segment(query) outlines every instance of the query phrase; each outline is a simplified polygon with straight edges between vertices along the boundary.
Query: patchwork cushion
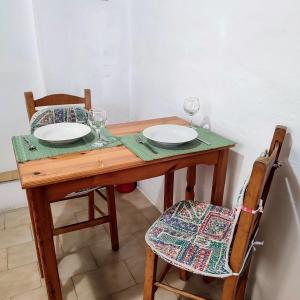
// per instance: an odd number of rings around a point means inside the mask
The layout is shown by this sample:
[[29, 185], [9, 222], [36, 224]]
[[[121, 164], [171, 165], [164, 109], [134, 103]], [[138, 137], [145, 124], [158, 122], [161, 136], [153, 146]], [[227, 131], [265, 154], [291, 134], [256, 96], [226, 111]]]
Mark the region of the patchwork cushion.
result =
[[178, 203], [166, 211], [149, 229], [145, 238], [147, 243], [157, 255], [171, 264], [194, 273], [208, 276], [219, 277], [227, 277], [232, 275], [232, 271], [228, 263], [229, 253], [235, 227], [239, 214], [237, 209], [230, 209], [197, 201], [184, 201]]
[[73, 106], [67, 105], [69, 106], [55, 106], [39, 110], [32, 117], [30, 122], [31, 130], [31, 134], [38, 128], [50, 124], [67, 122], [80, 123], [87, 124], [88, 116], [86, 109], [82, 107], [77, 106]]

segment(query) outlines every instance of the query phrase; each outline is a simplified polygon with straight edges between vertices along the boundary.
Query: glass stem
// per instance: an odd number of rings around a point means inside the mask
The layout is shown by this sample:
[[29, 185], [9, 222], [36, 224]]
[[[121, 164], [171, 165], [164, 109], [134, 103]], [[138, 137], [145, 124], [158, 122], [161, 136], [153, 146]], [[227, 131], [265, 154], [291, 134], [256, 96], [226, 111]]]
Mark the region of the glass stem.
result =
[[192, 128], [192, 117], [193, 119], [192, 115], [190, 118], [190, 122], [189, 127]]
[[98, 127], [96, 130], [97, 134], [97, 142], [101, 142], [101, 131]]

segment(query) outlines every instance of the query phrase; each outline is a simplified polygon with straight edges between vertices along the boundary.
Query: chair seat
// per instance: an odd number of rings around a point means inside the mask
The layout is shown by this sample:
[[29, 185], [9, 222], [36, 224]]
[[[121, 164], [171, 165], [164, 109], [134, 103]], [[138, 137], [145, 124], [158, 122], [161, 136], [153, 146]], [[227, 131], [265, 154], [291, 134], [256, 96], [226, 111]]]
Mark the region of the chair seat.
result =
[[194, 273], [214, 277], [227, 277], [233, 274], [229, 266], [228, 259], [235, 226], [239, 215], [237, 209], [230, 209], [209, 204], [198, 201], [186, 201], [184, 200], [176, 204], [166, 211], [162, 215], [149, 229], [145, 238], [147, 243], [154, 253], [169, 263], [173, 265]]

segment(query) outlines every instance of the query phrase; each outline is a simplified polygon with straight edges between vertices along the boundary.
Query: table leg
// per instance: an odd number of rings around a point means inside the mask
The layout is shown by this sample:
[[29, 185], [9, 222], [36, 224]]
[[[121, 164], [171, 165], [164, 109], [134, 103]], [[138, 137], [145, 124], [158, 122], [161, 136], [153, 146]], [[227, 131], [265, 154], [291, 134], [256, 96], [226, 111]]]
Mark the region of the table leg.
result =
[[29, 201], [31, 202], [33, 214], [36, 226], [38, 241], [41, 250], [40, 253], [42, 257], [44, 275], [47, 289], [48, 299], [55, 300], [62, 300], [62, 296], [60, 283], [57, 265], [57, 263], [53, 238], [51, 215], [51, 209], [44, 192], [43, 188], [34, 188], [28, 193], [29, 197]]
[[116, 252], [119, 248], [118, 232], [117, 221], [116, 210], [115, 199], [114, 186], [110, 186], [112, 185], [106, 187], [107, 191], [107, 197], [108, 213], [110, 217], [110, 224], [109, 222], [110, 229], [111, 241], [112, 249]]
[[41, 277], [44, 278], [44, 273], [43, 269], [42, 256], [40, 246], [38, 242], [37, 230], [36, 226], [37, 227], [36, 223], [34, 219], [34, 214], [31, 201], [30, 198], [27, 192], [28, 203], [30, 215], [32, 226], [33, 233], [35, 244], [37, 257], [38, 259], [38, 263], [40, 271]]
[[[187, 168], [187, 173], [186, 178], [187, 184], [185, 194], [185, 199], [188, 200], [194, 200], [195, 193], [194, 192], [194, 188], [196, 181], [196, 166], [192, 166]], [[189, 273], [185, 270], [181, 269], [179, 269], [179, 275], [181, 280], [186, 281], [187, 281], [189, 277]]]
[[185, 194], [185, 199], [188, 200], [194, 200], [195, 193], [194, 192], [194, 188], [196, 181], [196, 166], [195, 166], [188, 167], [186, 179], [187, 183]]
[[88, 193], [88, 220], [93, 220], [95, 219], [95, 215], [94, 198], [94, 191]]
[[170, 172], [166, 174], [165, 175], [164, 193], [164, 211], [173, 205], [173, 200], [174, 182], [174, 172]]
[[212, 204], [221, 206], [223, 201], [223, 197], [225, 184], [226, 174], [228, 159], [229, 149], [224, 149], [219, 151], [219, 156], [217, 164], [214, 167], [213, 179], [211, 197], [211, 202]]

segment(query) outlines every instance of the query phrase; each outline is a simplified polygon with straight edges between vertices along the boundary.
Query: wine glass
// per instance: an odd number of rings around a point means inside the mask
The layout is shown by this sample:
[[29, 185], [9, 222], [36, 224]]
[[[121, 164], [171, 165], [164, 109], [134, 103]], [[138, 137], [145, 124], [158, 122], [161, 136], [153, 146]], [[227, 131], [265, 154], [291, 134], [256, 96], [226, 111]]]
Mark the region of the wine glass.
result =
[[107, 120], [107, 114], [105, 110], [103, 110], [91, 109], [88, 113], [88, 121], [90, 126], [95, 129], [97, 136], [96, 140], [93, 145], [93, 146], [98, 148], [101, 147], [105, 146], [107, 144], [107, 140], [103, 139], [102, 135], [101, 134], [101, 129], [104, 128]]
[[192, 127], [192, 119], [195, 114], [199, 111], [200, 107], [200, 103], [199, 98], [195, 97], [189, 97], [184, 100], [184, 104], [183, 107], [185, 112], [190, 116], [190, 120], [189, 127]]

